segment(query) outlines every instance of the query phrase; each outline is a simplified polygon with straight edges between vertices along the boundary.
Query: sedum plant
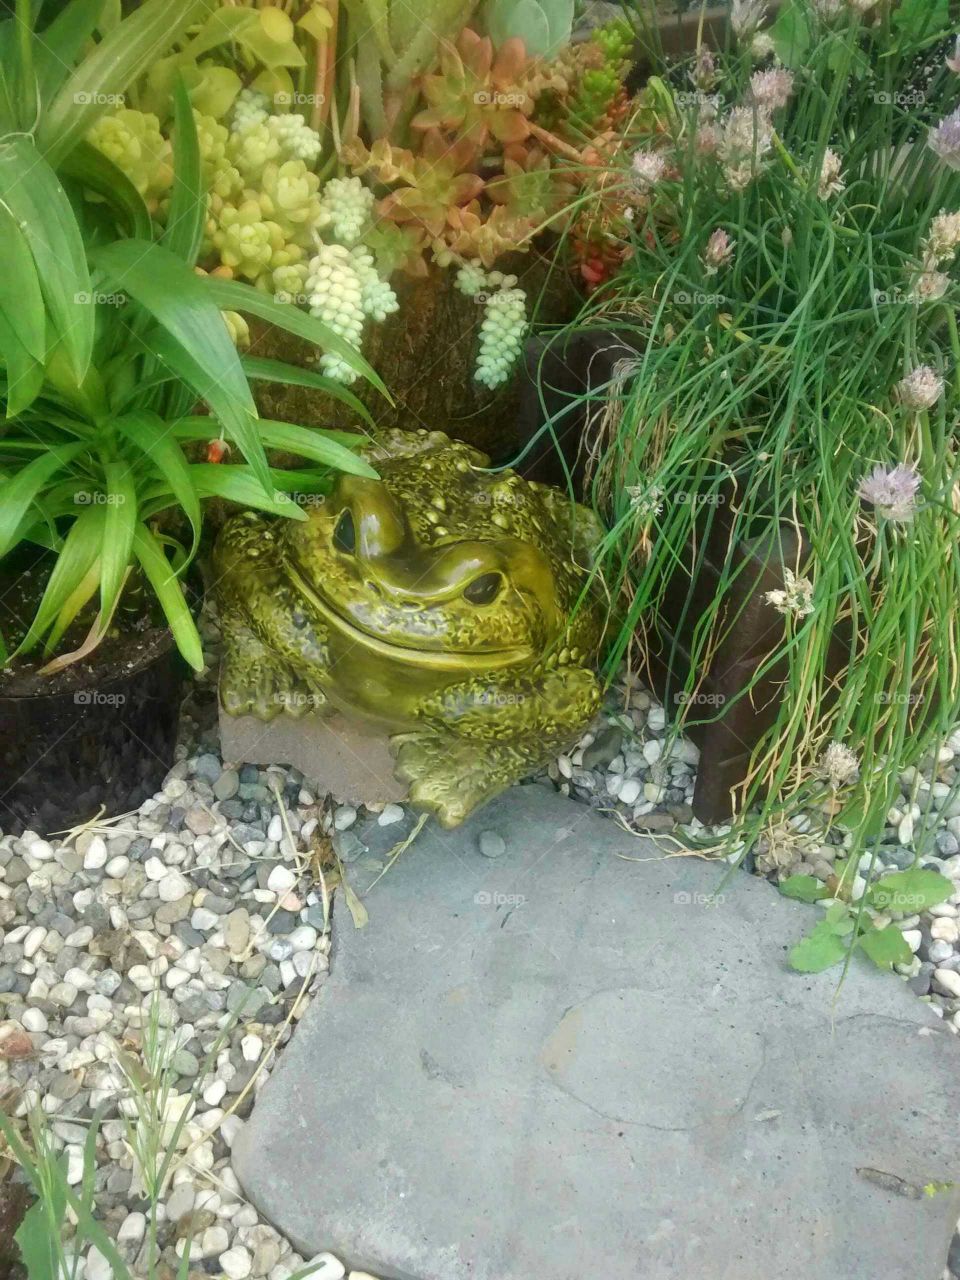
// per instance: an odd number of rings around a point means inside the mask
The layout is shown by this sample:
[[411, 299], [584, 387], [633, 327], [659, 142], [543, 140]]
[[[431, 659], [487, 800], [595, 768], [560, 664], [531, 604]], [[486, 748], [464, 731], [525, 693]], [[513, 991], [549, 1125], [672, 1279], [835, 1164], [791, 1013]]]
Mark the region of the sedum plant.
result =
[[[864, 887], [888, 822], [921, 854], [930, 847], [938, 813], [958, 803], [954, 724], [960, 699], [958, 611], [960, 338], [956, 320], [960, 211], [960, 68], [946, 3], [788, 0], [773, 25], [761, 26], [762, 6], [738, 5], [739, 25], [725, 51], [702, 49], [684, 65], [660, 68], [673, 89], [623, 179], [632, 185], [632, 221], [621, 221], [617, 234], [629, 255], [624, 271], [598, 289], [580, 322], [612, 313], [639, 353], [621, 372], [595, 441], [592, 497], [613, 525], [604, 554], [605, 577], [621, 584], [626, 610], [609, 669], [669, 632], [668, 586], [686, 564], [694, 614], [692, 673], [678, 699], [680, 726], [728, 713], [698, 695], [698, 680], [719, 646], [737, 633], [737, 577], [750, 570], [736, 550], [746, 544], [777, 567], [784, 585], [765, 594], [768, 649], [742, 698], [751, 700], [765, 674], [781, 672], [783, 697], [734, 798], [740, 816], [730, 837], [736, 848], [774, 849], [779, 873], [809, 875], [818, 866], [817, 849], [840, 844], [856, 855], [832, 892], [855, 907], [861, 935]], [[724, 553], [715, 597], [704, 607], [692, 591], [708, 530], [722, 525]]]
[[[404, 6], [341, 5], [329, 0], [286, 5], [221, 4], [173, 40], [176, 47], [134, 85], [125, 102], [96, 122], [87, 141], [123, 169], [161, 226], [168, 219], [173, 178], [170, 157], [173, 76], [182, 76], [195, 115], [207, 212], [200, 261], [206, 269], [309, 308], [359, 349], [366, 328], [398, 310], [394, 274], [426, 276], [431, 262], [456, 270], [472, 261], [489, 271], [507, 254], [528, 250], [543, 227], [564, 228], [570, 209], [583, 204], [610, 152], [586, 154], [585, 147], [614, 127], [624, 105], [622, 81], [634, 32], [623, 21], [600, 29], [586, 42], [570, 48], [568, 0], [528, 0], [550, 32], [545, 45], [531, 36], [524, 6], [441, 3], [413, 24]], [[350, 364], [326, 352], [318, 360], [326, 375], [347, 383], [356, 376]], [[508, 377], [507, 365], [493, 382], [483, 339], [476, 377], [492, 386]], [[510, 308], [488, 308], [486, 335]], [[474, 18], [490, 28], [486, 35], [468, 25]]]
[[[53, 660], [58, 667], [90, 652], [106, 634], [129, 576], [135, 569], [152, 587], [183, 655], [197, 669], [203, 664], [199, 638], [180, 585], [200, 543], [203, 499], [219, 497], [300, 519], [306, 516], [289, 494], [322, 490], [329, 467], [374, 474], [336, 435], [258, 418], [249, 379], [289, 379], [349, 398], [349, 393], [318, 374], [240, 355], [234, 343], [246, 330], [243, 314], [257, 315], [312, 341], [381, 384], [356, 351], [323, 322], [268, 297], [248, 284], [197, 273], [195, 263], [204, 233], [206, 202], [201, 196], [201, 144], [185, 87], [176, 87], [171, 183], [165, 227], [160, 235], [141, 191], [107, 157], [82, 141], [88, 123], [69, 119], [61, 132], [51, 130], [65, 88], [96, 84], [89, 116], [97, 128], [99, 98], [116, 97], [166, 36], [195, 6], [151, 0], [102, 39], [72, 73], [65, 60], [91, 37], [102, 4], [77, 5], [35, 38], [26, 4], [19, 5], [16, 57], [11, 54], [12, 24], [0, 24], [5, 93], [0, 118], [0, 233], [5, 269], [0, 275], [0, 402], [6, 419], [0, 435], [0, 558], [24, 542], [48, 549], [56, 557], [39, 608], [13, 656], [29, 653], [42, 643], [49, 656], [87, 605], [96, 615], [81, 649]], [[302, 471], [274, 470], [267, 464], [267, 447], [298, 454], [313, 465]], [[208, 442], [208, 462], [195, 461], [194, 442]], [[243, 462], [218, 465], [231, 444]], [[35, 104], [31, 128], [22, 128], [27, 101]], [[150, 33], [141, 50], [137, 32]]]

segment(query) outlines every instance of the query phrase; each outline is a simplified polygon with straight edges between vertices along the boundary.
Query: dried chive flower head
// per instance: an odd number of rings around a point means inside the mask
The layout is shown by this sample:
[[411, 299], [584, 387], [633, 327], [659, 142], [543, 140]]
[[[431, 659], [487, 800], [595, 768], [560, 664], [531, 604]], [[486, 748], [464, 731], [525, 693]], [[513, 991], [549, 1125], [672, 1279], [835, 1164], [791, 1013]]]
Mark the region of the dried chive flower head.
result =
[[765, 17], [766, 11], [766, 5], [765, 0], [733, 0], [730, 21], [734, 32], [738, 39], [742, 40], [753, 35]]
[[830, 743], [821, 756], [819, 764], [820, 773], [828, 782], [831, 789], [835, 791], [856, 781], [859, 775], [859, 759], [848, 747], [836, 741]]
[[805, 577], [795, 575], [789, 568], [784, 568], [784, 589], [768, 591], [763, 598], [779, 612], [785, 615], [806, 616], [814, 612], [813, 595], [813, 583]]
[[710, 236], [705, 249], [702, 260], [707, 275], [714, 275], [721, 269], [729, 265], [733, 258], [736, 241], [730, 237], [726, 230], [718, 228]]
[[930, 409], [939, 401], [944, 391], [944, 380], [930, 365], [920, 365], [896, 384], [896, 396], [906, 408], [917, 411]]
[[634, 153], [632, 160], [632, 170], [636, 184], [642, 192], [648, 191], [661, 180], [666, 169], [666, 161], [659, 153], [648, 150], [639, 150]]
[[751, 107], [740, 106], [732, 109], [725, 121], [719, 148], [719, 154], [724, 166], [724, 176], [733, 190], [742, 190], [750, 183], [763, 159], [772, 147], [773, 127], [767, 115]]
[[841, 159], [833, 150], [828, 148], [824, 153], [818, 185], [818, 193], [821, 199], [825, 200], [844, 191], [845, 183], [841, 175]]
[[748, 98], [760, 111], [772, 112], [786, 106], [793, 91], [793, 73], [783, 68], [756, 71], [751, 78]]
[[695, 62], [691, 74], [691, 80], [697, 88], [705, 91], [710, 89], [716, 84], [716, 66], [714, 56], [710, 50], [702, 46], [698, 49]]
[[915, 289], [916, 299], [919, 302], [937, 301], [945, 295], [952, 282], [949, 276], [941, 272], [933, 271], [925, 271], [918, 277]]
[[948, 213], [942, 210], [932, 221], [929, 233], [922, 243], [923, 260], [925, 269], [929, 270], [943, 262], [951, 260], [960, 244], [960, 212]]
[[902, 523], [911, 520], [917, 511], [917, 496], [921, 481], [915, 467], [901, 463], [891, 468], [877, 466], [870, 475], [863, 479], [858, 487], [858, 495], [862, 501], [871, 503], [880, 515], [886, 519]]

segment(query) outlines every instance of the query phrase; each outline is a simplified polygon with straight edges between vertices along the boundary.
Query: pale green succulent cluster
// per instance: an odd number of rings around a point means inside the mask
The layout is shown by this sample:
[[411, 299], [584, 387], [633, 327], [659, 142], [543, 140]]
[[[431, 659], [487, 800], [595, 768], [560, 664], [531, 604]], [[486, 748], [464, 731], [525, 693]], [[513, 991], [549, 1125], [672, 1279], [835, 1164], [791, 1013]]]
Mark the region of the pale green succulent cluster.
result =
[[[398, 309], [398, 300], [390, 286], [377, 272], [372, 253], [360, 244], [349, 247], [343, 244], [330, 243], [321, 245], [309, 265], [306, 283], [309, 310], [354, 347], [360, 349], [365, 319], [370, 318], [379, 323]], [[332, 353], [322, 353], [319, 362], [325, 374], [338, 381], [354, 382], [357, 375], [341, 357]]]
[[458, 289], [484, 306], [485, 312], [481, 327], [480, 343], [475, 378], [492, 390], [506, 382], [520, 353], [528, 328], [525, 291], [516, 287], [517, 277], [497, 271], [485, 272], [479, 262], [468, 262], [457, 271], [456, 284]]
[[155, 209], [159, 200], [167, 194], [173, 179], [171, 142], [162, 135], [159, 118], [153, 114], [123, 107], [113, 113], [102, 116], [89, 131], [88, 140], [126, 174], [151, 209]]

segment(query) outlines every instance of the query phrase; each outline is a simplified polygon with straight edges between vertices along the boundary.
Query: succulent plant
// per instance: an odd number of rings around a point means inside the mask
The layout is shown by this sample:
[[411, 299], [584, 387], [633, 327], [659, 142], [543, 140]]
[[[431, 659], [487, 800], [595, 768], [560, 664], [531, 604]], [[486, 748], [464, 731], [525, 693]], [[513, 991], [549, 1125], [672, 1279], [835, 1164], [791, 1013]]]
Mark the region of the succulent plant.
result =
[[510, 218], [527, 219], [540, 224], [562, 205], [565, 195], [573, 193], [572, 183], [562, 184], [557, 180], [550, 157], [539, 148], [527, 148], [521, 145], [514, 145], [504, 148], [503, 175], [487, 181], [486, 195], [496, 204], [504, 208]]
[[332, 178], [325, 184], [320, 203], [321, 218], [318, 225], [330, 228], [332, 235], [344, 245], [356, 244], [370, 220], [375, 200], [373, 192], [356, 177], [342, 178]]
[[161, 134], [159, 119], [154, 114], [123, 107], [110, 114], [103, 115], [88, 132], [87, 140], [117, 166], [130, 180], [154, 211], [159, 201], [169, 190], [173, 180], [172, 153], [171, 142]]
[[483, 9], [483, 19], [487, 32], [498, 47], [511, 38], [521, 38], [530, 56], [541, 57], [555, 53], [569, 42], [574, 14], [574, 0], [488, 0]]
[[445, 239], [434, 243], [434, 253], [438, 261], [444, 264], [454, 261], [477, 259], [489, 270], [506, 252], [526, 251], [537, 225], [534, 220], [512, 217], [503, 205], [497, 206], [486, 216], [478, 202], [474, 201], [462, 208], [451, 209], [448, 214], [448, 227]]
[[506, 381], [520, 353], [527, 328], [526, 295], [521, 288], [500, 289], [488, 297], [485, 304], [485, 315], [481, 325], [480, 347], [475, 374], [475, 379], [493, 390]]
[[[310, 263], [306, 284], [310, 313], [319, 318], [336, 334], [358, 349], [362, 338], [364, 317], [362, 284], [351, 257], [350, 250], [342, 245], [322, 245]], [[338, 354], [324, 353], [320, 358], [320, 365], [326, 374], [337, 381], [354, 382], [357, 374]]]
[[381, 275], [388, 278], [399, 270], [411, 277], [424, 277], [429, 273], [424, 255], [430, 244], [429, 237], [423, 228], [411, 223], [402, 225], [378, 218], [364, 234], [364, 243], [373, 253]]
[[384, 184], [399, 180], [403, 183], [381, 200], [378, 211], [380, 215], [396, 222], [417, 224], [432, 237], [440, 237], [445, 229], [449, 212], [474, 200], [484, 188], [484, 181], [477, 173], [468, 171], [477, 159], [476, 147], [470, 139], [462, 138], [452, 146], [437, 129], [430, 129], [424, 135], [420, 154], [390, 146], [385, 140], [379, 140], [368, 153], [360, 145], [352, 152], [361, 171], [372, 171]]
[[310, 171], [302, 160], [288, 160], [279, 165], [272, 162], [265, 165], [260, 177], [259, 189], [256, 196], [264, 217], [275, 221], [281, 228], [286, 238], [309, 245], [311, 232], [321, 222], [321, 202], [318, 195], [319, 179], [316, 174]]
[[446, 45], [440, 53], [440, 73], [423, 77], [422, 92], [428, 106], [413, 117], [412, 127], [422, 129], [442, 128], [483, 146], [490, 134], [501, 143], [522, 141], [530, 134], [528, 118], [533, 109], [533, 100], [521, 84], [528, 62], [522, 40], [509, 38], [494, 55], [493, 42], [466, 28], [455, 45]]

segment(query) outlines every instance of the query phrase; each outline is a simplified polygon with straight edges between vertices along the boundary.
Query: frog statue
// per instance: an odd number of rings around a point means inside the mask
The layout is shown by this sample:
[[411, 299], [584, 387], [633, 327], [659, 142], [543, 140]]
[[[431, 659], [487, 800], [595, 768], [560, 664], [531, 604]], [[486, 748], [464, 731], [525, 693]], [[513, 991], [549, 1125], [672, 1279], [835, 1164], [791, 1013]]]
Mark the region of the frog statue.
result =
[[590, 664], [598, 658], [606, 612], [589, 570], [601, 530], [593, 515], [563, 494], [509, 472], [484, 472], [486, 456], [437, 432], [391, 431], [363, 451], [381, 479], [341, 475], [331, 493], [302, 522], [244, 513], [226, 523], [215, 547], [215, 564], [225, 649], [220, 684], [222, 706], [229, 715], [252, 714], [261, 719], [325, 708], [363, 717], [396, 735], [397, 777], [410, 784], [410, 800], [452, 828], [492, 794], [538, 769], [577, 739], [598, 708], [600, 688]]

